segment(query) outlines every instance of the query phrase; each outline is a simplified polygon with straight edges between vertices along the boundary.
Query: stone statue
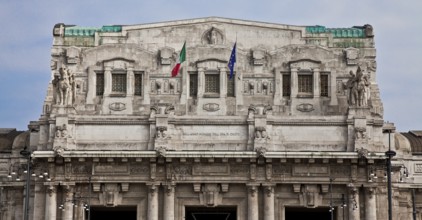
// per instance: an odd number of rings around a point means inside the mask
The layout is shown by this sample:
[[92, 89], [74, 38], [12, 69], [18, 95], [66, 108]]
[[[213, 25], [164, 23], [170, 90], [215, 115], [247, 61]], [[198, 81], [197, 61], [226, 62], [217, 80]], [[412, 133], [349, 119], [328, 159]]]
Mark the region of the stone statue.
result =
[[352, 106], [356, 106], [363, 107], [368, 106], [368, 101], [370, 97], [369, 82], [368, 75], [364, 75], [363, 72], [359, 66], [358, 68], [355, 75], [352, 70], [351, 72], [350, 70], [350, 75], [351, 77], [344, 86], [348, 91], [347, 96], [349, 105]]
[[218, 37], [219, 38], [217, 30], [216, 31], [213, 27], [209, 32], [207, 37], [208, 39], [208, 43], [211, 44], [215, 44], [213, 45], [220, 43], [217, 41], [219, 41]]
[[59, 69], [60, 77], [57, 83], [57, 89], [58, 95], [56, 100], [56, 104], [63, 105], [68, 105], [73, 103], [73, 99], [72, 96], [75, 84], [74, 79], [74, 77], [66, 67], [63, 67]]

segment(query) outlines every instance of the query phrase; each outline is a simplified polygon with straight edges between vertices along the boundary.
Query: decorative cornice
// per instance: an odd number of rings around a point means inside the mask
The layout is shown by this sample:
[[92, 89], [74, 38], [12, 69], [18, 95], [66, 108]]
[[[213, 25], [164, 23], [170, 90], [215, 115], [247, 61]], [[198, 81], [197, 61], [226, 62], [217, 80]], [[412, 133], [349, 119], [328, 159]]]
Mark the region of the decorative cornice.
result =
[[99, 119], [89, 120], [84, 120], [76, 119], [74, 123], [74, 124], [79, 125], [147, 125], [151, 123], [147, 120], [149, 119], [120, 119], [122, 118], [115, 119], [111, 118], [105, 119], [97, 118]]
[[301, 126], [347, 126], [348, 124], [346, 120], [338, 120], [322, 121], [318, 119], [314, 119], [298, 120], [293, 119], [293, 120], [271, 120], [266, 121], [270, 124], [275, 125], [282, 125]]
[[[166, 151], [166, 158], [194, 158], [198, 157], [205, 158], [256, 158], [256, 152], [252, 151]], [[346, 159], [358, 159], [360, 155], [356, 152], [292, 152], [270, 151], [266, 153], [266, 158], [282, 158], [291, 159], [295, 158], [316, 159], [335, 159], [339, 158]], [[131, 158], [138, 158], [142, 157], [153, 158], [157, 157], [156, 151], [150, 150], [152, 151], [65, 151], [63, 155], [65, 157], [83, 158], [100, 157], [111, 157], [120, 158], [124, 157]], [[35, 151], [32, 155], [33, 158], [40, 158], [53, 157], [55, 156], [53, 151]], [[385, 153], [380, 152], [378, 153], [369, 153], [367, 159], [385, 159]]]

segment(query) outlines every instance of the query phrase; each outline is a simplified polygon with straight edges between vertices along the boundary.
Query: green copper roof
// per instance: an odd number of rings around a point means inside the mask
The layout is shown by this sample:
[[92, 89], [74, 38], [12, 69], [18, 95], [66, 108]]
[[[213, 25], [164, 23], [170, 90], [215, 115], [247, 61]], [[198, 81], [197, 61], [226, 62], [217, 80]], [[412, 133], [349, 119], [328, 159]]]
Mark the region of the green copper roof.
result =
[[66, 27], [65, 30], [65, 36], [82, 37], [90, 37], [94, 36], [96, 32], [121, 32], [122, 30], [122, 26], [118, 25], [110, 25], [108, 26], [102, 26], [101, 28], [89, 27], [82, 27], [78, 26]]
[[360, 28], [327, 28], [323, 26], [307, 26], [306, 29], [307, 32], [313, 34], [326, 33], [330, 33], [332, 34], [334, 38], [363, 38], [365, 37], [365, 33], [364, 29]]

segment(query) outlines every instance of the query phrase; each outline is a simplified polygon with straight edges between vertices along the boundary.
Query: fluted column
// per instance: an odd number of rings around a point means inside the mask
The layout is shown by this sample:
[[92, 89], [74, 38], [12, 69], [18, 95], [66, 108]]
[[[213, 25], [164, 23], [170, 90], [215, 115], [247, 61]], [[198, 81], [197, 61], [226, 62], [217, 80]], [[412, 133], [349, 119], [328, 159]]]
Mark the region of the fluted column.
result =
[[258, 220], [259, 216], [258, 201], [258, 186], [253, 185], [249, 185], [251, 186], [248, 186], [248, 220]]
[[353, 187], [350, 187], [352, 188], [349, 188], [349, 205], [348, 203], [349, 211], [349, 220], [360, 220], [359, 200], [359, 192], [357, 188]]
[[366, 203], [365, 208], [365, 212], [366, 220], [377, 220], [376, 215], [377, 208], [376, 205], [376, 199], [375, 190], [377, 189], [370, 187], [372, 188], [366, 188], [365, 191], [365, 199]]
[[265, 192], [264, 199], [264, 220], [273, 220], [275, 219], [274, 210], [274, 186], [264, 186], [264, 194]]
[[151, 220], [158, 220], [158, 186], [154, 184], [150, 184], [152, 185], [148, 185], [148, 214], [147, 212], [148, 218], [146, 219]]
[[173, 185], [167, 185], [165, 189], [164, 198], [164, 208], [163, 219], [166, 220], [174, 220], [174, 211], [175, 193], [175, 186]]
[[49, 186], [47, 187], [46, 196], [46, 203], [45, 220], [56, 220], [57, 210], [57, 194], [56, 196], [57, 187], [55, 186]]
[[63, 197], [65, 198], [64, 203], [64, 208], [62, 214], [62, 219], [65, 220], [73, 220], [73, 213], [74, 209], [73, 204], [73, 190], [71, 186], [66, 186], [65, 185], [63, 194], [64, 193]]

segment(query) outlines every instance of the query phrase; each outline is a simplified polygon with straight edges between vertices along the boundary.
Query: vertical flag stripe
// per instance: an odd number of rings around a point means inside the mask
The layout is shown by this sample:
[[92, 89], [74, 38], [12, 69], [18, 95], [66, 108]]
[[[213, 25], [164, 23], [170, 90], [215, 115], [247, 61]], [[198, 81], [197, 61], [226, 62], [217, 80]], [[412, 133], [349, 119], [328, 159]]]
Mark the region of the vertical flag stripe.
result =
[[230, 69], [230, 74], [229, 79], [233, 79], [232, 78], [234, 74], [234, 67], [236, 60], [236, 43], [238, 42], [235, 42], [235, 43], [232, 50], [228, 65], [229, 71]]
[[172, 70], [171, 75], [172, 73], [172, 77], [174, 77], [178, 75], [181, 65], [186, 59], [186, 42], [184, 42], [182, 49], [179, 55], [177, 63]]

